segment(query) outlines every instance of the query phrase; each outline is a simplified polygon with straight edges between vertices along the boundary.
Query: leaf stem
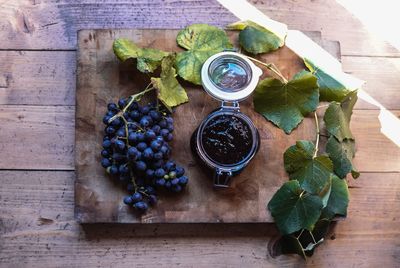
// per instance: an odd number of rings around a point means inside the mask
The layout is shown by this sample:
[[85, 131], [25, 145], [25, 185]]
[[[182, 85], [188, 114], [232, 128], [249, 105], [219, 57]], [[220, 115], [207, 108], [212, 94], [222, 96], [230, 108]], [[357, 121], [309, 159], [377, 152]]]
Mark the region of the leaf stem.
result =
[[272, 63], [265, 63], [259, 60], [249, 56], [245, 55], [247, 58], [267, 68], [279, 77], [284, 84], [288, 83], [288, 81], [282, 74], [276, 66]]
[[318, 149], [319, 145], [320, 135], [319, 123], [318, 119], [317, 112], [314, 112], [314, 116], [316, 125], [316, 138], [315, 149], [314, 153], [313, 158], [317, 157]]

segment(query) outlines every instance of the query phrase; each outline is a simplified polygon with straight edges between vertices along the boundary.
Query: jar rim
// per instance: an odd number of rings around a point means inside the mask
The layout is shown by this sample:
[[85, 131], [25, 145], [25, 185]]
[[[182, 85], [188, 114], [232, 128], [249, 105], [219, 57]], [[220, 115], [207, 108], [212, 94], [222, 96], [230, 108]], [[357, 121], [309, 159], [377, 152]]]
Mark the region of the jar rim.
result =
[[[233, 52], [221, 52], [216, 54], [215, 54], [206, 60], [202, 67], [201, 72], [201, 79], [202, 85], [204, 89], [209, 95], [218, 100], [223, 101], [240, 101], [247, 98], [255, 89], [258, 83], [259, 79], [263, 71], [247, 58], [239, 53]], [[210, 77], [209, 69], [215, 61], [220, 59], [233, 59], [238, 62], [242, 62], [242, 66], [246, 66], [247, 71], [250, 72], [250, 80], [239, 90], [231, 91], [223, 90], [215, 84]]]

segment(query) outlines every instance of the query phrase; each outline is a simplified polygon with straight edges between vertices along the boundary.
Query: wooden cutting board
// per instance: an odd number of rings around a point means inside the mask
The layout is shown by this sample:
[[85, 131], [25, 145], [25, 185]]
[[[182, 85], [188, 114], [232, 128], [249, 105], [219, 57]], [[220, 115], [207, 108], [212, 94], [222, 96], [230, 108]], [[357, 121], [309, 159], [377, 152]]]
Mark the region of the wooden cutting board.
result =
[[[185, 167], [190, 180], [186, 190], [178, 195], [159, 196], [159, 204], [142, 216], [138, 215], [131, 209], [122, 203], [122, 199], [128, 192], [108, 176], [100, 164], [100, 154], [104, 127], [102, 120], [108, 102], [115, 101], [122, 96], [128, 96], [142, 90], [149, 82], [149, 77], [136, 71], [134, 61], [120, 63], [114, 55], [112, 49], [113, 40], [117, 38], [129, 38], [141, 46], [161, 49], [167, 51], [182, 51], [177, 47], [175, 39], [178, 30], [165, 30], [134, 29], [130, 30], [81, 30], [78, 35], [77, 79], [76, 102], [76, 171], [75, 194], [75, 217], [81, 223], [111, 222], [118, 223], [187, 223], [248, 222], [273, 222], [272, 218], [266, 209], [266, 205], [274, 193], [287, 179], [283, 166], [283, 152], [298, 139], [315, 139], [315, 128], [312, 116], [306, 119], [290, 136], [267, 121], [253, 110], [251, 97], [240, 103], [241, 111], [251, 118], [260, 132], [261, 142], [260, 150], [246, 169], [238, 176], [234, 178], [230, 188], [214, 190], [212, 179], [205, 174], [191, 152], [189, 143], [191, 134], [208, 113], [219, 106], [219, 103], [207, 95], [201, 87], [191, 85], [187, 83], [182, 83], [187, 90], [190, 102], [177, 108], [174, 114], [175, 126], [174, 139], [171, 143], [173, 151], [172, 158]], [[275, 63], [286, 77], [290, 77], [305, 67], [300, 59], [286, 47], [264, 56], [263, 60]], [[339, 43], [322, 40], [319, 32], [306, 33], [336, 57], [340, 58]], [[237, 44], [237, 32], [228, 32], [232, 42]]]

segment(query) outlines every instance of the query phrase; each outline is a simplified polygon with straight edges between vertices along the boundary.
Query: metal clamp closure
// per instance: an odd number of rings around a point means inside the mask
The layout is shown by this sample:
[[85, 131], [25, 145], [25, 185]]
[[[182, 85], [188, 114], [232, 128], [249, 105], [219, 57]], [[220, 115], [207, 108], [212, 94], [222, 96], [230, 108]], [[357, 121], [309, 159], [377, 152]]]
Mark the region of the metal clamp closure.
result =
[[230, 171], [223, 171], [217, 168], [215, 173], [214, 176], [214, 187], [219, 188], [225, 188], [229, 187], [230, 181], [232, 177], [232, 172]]
[[231, 109], [235, 111], [239, 112], [240, 110], [239, 102], [235, 101], [234, 102], [222, 101], [221, 108], [226, 109]]

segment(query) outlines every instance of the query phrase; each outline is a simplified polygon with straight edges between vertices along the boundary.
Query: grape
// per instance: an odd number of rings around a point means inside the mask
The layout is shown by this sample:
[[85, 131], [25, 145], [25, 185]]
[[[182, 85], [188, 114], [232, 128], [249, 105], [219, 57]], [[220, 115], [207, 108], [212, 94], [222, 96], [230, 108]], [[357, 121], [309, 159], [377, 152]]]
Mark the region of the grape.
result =
[[129, 168], [125, 165], [121, 165], [119, 168], [119, 173], [122, 174], [128, 174], [129, 172]]
[[105, 168], [109, 168], [107, 167], [111, 166], [111, 162], [108, 158], [103, 158], [101, 161], [101, 165]]
[[130, 147], [127, 152], [129, 158], [133, 160], [134, 160], [138, 159], [141, 153], [138, 151], [136, 147]]
[[141, 212], [146, 212], [149, 206], [157, 203], [156, 189], [162, 189], [174, 192], [181, 192], [189, 180], [184, 176], [185, 170], [169, 159], [171, 150], [167, 142], [173, 139], [172, 131], [174, 131], [173, 120], [171, 116], [166, 116], [159, 111], [155, 104], [150, 104], [142, 106], [135, 101], [132, 102], [127, 106], [131, 99], [129, 98], [121, 98], [117, 104], [111, 102], [107, 106], [107, 111], [102, 119], [105, 125], [101, 154], [101, 164], [106, 171], [115, 177], [119, 178], [120, 182], [126, 185], [128, 192], [133, 194], [123, 197], [123, 202], [127, 205], [131, 206]]
[[157, 180], [156, 181], [156, 185], [160, 186], [164, 186], [166, 181], [164, 181], [166, 180], [162, 178]]
[[158, 125], [162, 128], [166, 128], [168, 125], [167, 121], [164, 119], [162, 119], [159, 123]]
[[137, 161], [136, 164], [136, 169], [139, 171], [145, 171], [147, 167], [145, 162], [141, 161]]
[[103, 123], [106, 125], [108, 125], [108, 122], [111, 118], [111, 116], [107, 115], [106, 114], [103, 118]]
[[153, 177], [154, 179], [155, 171], [152, 169], [147, 169], [145, 173], [146, 173], [146, 178], [152, 179]]
[[161, 168], [157, 168], [159, 169], [155, 170], [155, 176], [160, 178], [165, 176], [165, 170]]
[[135, 192], [131, 197], [133, 202], [136, 202], [142, 200], [143, 197], [141, 193], [137, 192]]
[[147, 147], [149, 148], [146, 148], [143, 152], [143, 157], [147, 160], [151, 160], [153, 158], [154, 154], [154, 153], [151, 148]]
[[158, 140], [153, 140], [150, 145], [152, 149], [154, 152], [158, 152], [161, 148], [162, 146], [162, 142]]
[[140, 112], [145, 115], [147, 115], [148, 114], [150, 110], [150, 106], [146, 105], [144, 107], [143, 105], [140, 109]]
[[164, 139], [168, 136], [169, 132], [169, 130], [164, 128], [160, 130], [160, 134]]
[[118, 166], [114, 165], [112, 165], [109, 170], [110, 174], [115, 175], [117, 175], [119, 171], [119, 170]]
[[156, 193], [155, 189], [151, 186], [147, 186], [145, 189], [146, 193], [149, 194], [155, 195]]
[[162, 128], [158, 125], [154, 125], [152, 128], [152, 129], [156, 134], [157, 135], [158, 135], [161, 129]]
[[156, 152], [158, 153], [154, 153], [153, 157], [155, 160], [159, 160], [163, 159], [163, 153], [161, 152]]
[[126, 100], [125, 99], [121, 99], [118, 101], [118, 105], [120, 109], [123, 109], [124, 108], [126, 104]]
[[116, 127], [120, 126], [122, 122], [119, 118], [115, 118], [110, 124], [111, 126]]
[[153, 120], [157, 122], [158, 121], [161, 119], [161, 114], [158, 112], [154, 110], [151, 110], [149, 113], [149, 115]]
[[187, 184], [188, 182], [188, 178], [186, 176], [183, 176], [179, 177], [179, 184], [183, 186]]
[[139, 144], [138, 142], [137, 149], [142, 152], [147, 148], [147, 144], [144, 142], [140, 142]]
[[176, 174], [176, 177], [181, 177], [185, 172], [184, 168], [179, 166], [176, 166], [175, 170]]
[[115, 133], [115, 129], [111, 126], [108, 126], [106, 129], [106, 133], [109, 134], [114, 134]]
[[160, 148], [160, 152], [163, 154], [168, 154], [169, 152], [169, 148], [165, 145], [164, 145]]
[[111, 156], [110, 155], [109, 151], [108, 151], [104, 149], [104, 150], [101, 151], [101, 155], [106, 158], [107, 157]]
[[108, 111], [115, 112], [119, 111], [118, 110], [118, 108], [116, 104], [114, 103], [109, 103], [107, 106]]
[[172, 185], [171, 190], [175, 192], [179, 192], [182, 191], [182, 186], [178, 184], [174, 185]]
[[149, 118], [145, 117], [142, 117], [140, 120], [140, 125], [144, 128], [145, 128], [151, 125], [151, 120], [150, 122]]
[[130, 117], [135, 120], [141, 119], [140, 118], [141, 115], [140, 112], [136, 110], [132, 110], [134, 111], [130, 112]]
[[128, 138], [129, 143], [132, 145], [136, 144], [138, 140], [138, 134], [135, 132], [130, 132]]
[[172, 133], [169, 133], [166, 138], [166, 141], [172, 141], [173, 137]]
[[176, 172], [174, 171], [170, 171], [172, 172], [168, 172], [170, 173], [168, 174], [170, 178], [173, 178], [171, 179], [176, 178]]
[[161, 168], [163, 166], [164, 162], [163, 160], [156, 160], [158, 161], [154, 161], [152, 164], [152, 166], [154, 169]]
[[145, 138], [147, 141], [151, 141], [155, 139], [156, 137], [156, 135], [154, 131], [150, 129], [151, 130], [147, 130], [145, 134]]
[[138, 102], [134, 101], [131, 103], [130, 110], [135, 110], [139, 109], [139, 105]]
[[123, 200], [123, 201], [126, 205], [130, 205], [134, 202], [133, 201], [131, 196], [125, 196]]
[[157, 203], [157, 197], [155, 195], [151, 194], [151, 196], [150, 194], [148, 198], [149, 204], [153, 205]]
[[174, 162], [173, 161], [169, 161], [165, 164], [165, 168], [168, 172], [174, 170], [176, 166]]
[[117, 130], [119, 131], [116, 132], [116, 136], [123, 137], [127, 136], [126, 135], [126, 131], [125, 128], [121, 128]]
[[103, 148], [107, 148], [111, 147], [112, 144], [110, 140], [104, 140], [102, 146], [103, 144]]
[[123, 141], [119, 140], [115, 141], [115, 145], [114, 143], [116, 149], [120, 151], [121, 151], [125, 149], [125, 143]]
[[141, 142], [145, 141], [145, 137], [144, 133], [140, 132], [137, 133], [138, 141]]
[[149, 208], [148, 207], [147, 203], [143, 202], [138, 202], [134, 204], [134, 207], [140, 211], [145, 211]]

